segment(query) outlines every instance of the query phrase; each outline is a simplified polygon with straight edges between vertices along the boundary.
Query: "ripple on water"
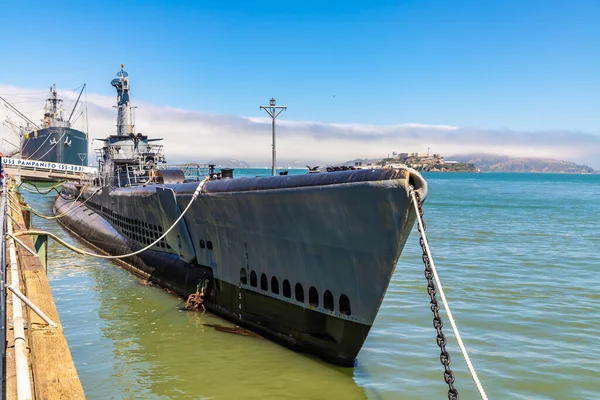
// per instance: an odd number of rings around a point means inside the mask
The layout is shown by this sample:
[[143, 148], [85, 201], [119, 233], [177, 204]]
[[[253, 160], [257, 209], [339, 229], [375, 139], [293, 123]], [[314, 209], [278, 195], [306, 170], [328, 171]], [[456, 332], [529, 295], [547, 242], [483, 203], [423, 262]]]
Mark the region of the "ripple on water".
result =
[[[432, 251], [453, 312], [478, 374], [490, 398], [531, 399], [596, 399], [600, 395], [598, 329], [600, 318], [596, 303], [600, 300], [598, 259], [600, 216], [600, 178], [594, 176], [525, 174], [428, 174], [430, 194], [424, 207]], [[416, 231], [412, 231], [377, 318], [353, 369], [337, 368], [307, 356], [298, 355], [264, 339], [217, 332], [204, 323], [228, 324], [214, 316], [180, 312], [182, 300], [156, 287], [141, 285], [136, 278], [108, 261], [80, 257], [51, 244], [50, 282], [74, 359], [88, 399], [186, 399], [195, 398], [230, 399], [423, 399], [444, 398], [447, 390], [443, 381]], [[442, 310], [456, 382], [462, 398], [478, 398]], [[43, 213], [50, 213], [52, 197], [25, 195], [32, 206]], [[66, 236], [66, 232], [55, 222], [35, 219], [36, 226]]]

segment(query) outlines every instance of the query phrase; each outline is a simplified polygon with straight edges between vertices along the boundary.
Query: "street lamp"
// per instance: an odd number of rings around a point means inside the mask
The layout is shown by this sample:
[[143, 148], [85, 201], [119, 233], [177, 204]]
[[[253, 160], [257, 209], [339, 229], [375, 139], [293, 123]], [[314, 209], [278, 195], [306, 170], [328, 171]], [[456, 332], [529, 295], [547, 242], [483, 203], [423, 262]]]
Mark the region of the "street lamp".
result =
[[283, 111], [287, 109], [287, 106], [276, 106], [276, 99], [272, 98], [269, 106], [260, 106], [260, 109], [264, 109], [272, 118], [272, 175], [275, 176], [276, 174], [276, 151], [275, 120], [279, 114]]

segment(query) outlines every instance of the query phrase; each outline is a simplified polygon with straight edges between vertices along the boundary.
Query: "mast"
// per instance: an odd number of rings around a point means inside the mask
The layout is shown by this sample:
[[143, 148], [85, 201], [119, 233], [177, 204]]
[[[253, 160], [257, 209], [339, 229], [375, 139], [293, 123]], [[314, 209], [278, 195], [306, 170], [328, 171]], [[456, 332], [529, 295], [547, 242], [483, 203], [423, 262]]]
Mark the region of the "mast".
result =
[[2, 100], [6, 106], [28, 123], [35, 127], [37, 129], [39, 129], [39, 126], [32, 121], [22, 113], [6, 100], [0, 96], [0, 100]]
[[50, 89], [51, 96], [46, 100], [46, 103], [44, 109], [44, 116], [42, 124], [43, 128], [47, 128], [51, 126], [64, 126], [69, 127], [70, 124], [64, 120], [62, 105], [63, 100], [58, 98], [55, 84], [54, 83]]
[[111, 85], [115, 87], [117, 91], [117, 106], [118, 110], [117, 123], [117, 136], [127, 136], [134, 133], [134, 126], [132, 123], [132, 118], [130, 101], [129, 96], [129, 86], [128, 73], [124, 69], [124, 64], [121, 64], [121, 70], [117, 73], [117, 77], [111, 81]]
[[75, 111], [80, 99], [83, 92], [86, 86], [85, 82], [78, 96], [74, 106], [67, 121], [68, 122], [70, 123], [72, 117]]

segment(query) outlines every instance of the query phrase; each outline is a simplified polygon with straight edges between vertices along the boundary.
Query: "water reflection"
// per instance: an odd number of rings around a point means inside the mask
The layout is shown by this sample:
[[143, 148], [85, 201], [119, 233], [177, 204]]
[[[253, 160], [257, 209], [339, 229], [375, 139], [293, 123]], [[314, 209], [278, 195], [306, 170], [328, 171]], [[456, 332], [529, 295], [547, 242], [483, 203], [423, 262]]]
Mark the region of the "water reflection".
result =
[[[145, 285], [137, 278], [110, 261], [80, 256], [51, 243], [49, 266], [51, 284], [70, 347], [87, 396], [91, 399], [121, 398], [168, 399], [212, 398], [221, 399], [240, 398], [251, 399], [278, 398], [301, 399], [365, 399], [365, 391], [354, 382], [352, 369], [334, 367], [317, 359], [296, 353], [260, 337], [252, 337], [220, 332], [204, 324], [232, 325], [208, 313], [204, 314], [180, 311], [183, 300], [158, 287]], [[36, 210], [49, 215], [52, 202], [52, 196], [26, 195], [26, 199]], [[55, 232], [65, 238], [66, 233], [56, 222], [34, 219], [35, 226]], [[75, 240], [69, 238], [69, 242], [82, 246]]]
[[[600, 175], [486, 174], [429, 174], [430, 193], [424, 210], [434, 257], [461, 332], [489, 398], [529, 398], [598, 399], [600, 362], [595, 352], [600, 315], [594, 305], [598, 302], [598, 269], [600, 218]], [[74, 359], [88, 399], [196, 399], [206, 397], [221, 399], [268, 398], [319, 399], [434, 399], [446, 397], [447, 388], [443, 381], [417, 237], [412, 231], [374, 325], [353, 369], [340, 369], [259, 338], [233, 335], [205, 327], [203, 323], [225, 323], [210, 316], [178, 312], [182, 300], [158, 288], [141, 285], [131, 274], [104, 260], [79, 257], [50, 242], [50, 283]], [[461, 398], [479, 398], [447, 323], [448, 347]], [[36, 226], [53, 231], [79, 245], [56, 222], [34, 219]], [[40, 211], [50, 214], [52, 196], [25, 196]]]
[[99, 268], [92, 271], [100, 304], [99, 316], [107, 322], [101, 332], [114, 343], [114, 357], [121, 374], [129, 373], [136, 376], [136, 386], [126, 390], [123, 394], [131, 395], [143, 393], [170, 398], [238, 398], [242, 392], [244, 398], [332, 398], [340, 395], [349, 399], [365, 398], [364, 392], [355, 383], [349, 373], [308, 357], [290, 351], [265, 339], [220, 332], [203, 324], [231, 325], [208, 313], [203, 314], [180, 311], [182, 300], [156, 287], [145, 286], [129, 279], [113, 279]]

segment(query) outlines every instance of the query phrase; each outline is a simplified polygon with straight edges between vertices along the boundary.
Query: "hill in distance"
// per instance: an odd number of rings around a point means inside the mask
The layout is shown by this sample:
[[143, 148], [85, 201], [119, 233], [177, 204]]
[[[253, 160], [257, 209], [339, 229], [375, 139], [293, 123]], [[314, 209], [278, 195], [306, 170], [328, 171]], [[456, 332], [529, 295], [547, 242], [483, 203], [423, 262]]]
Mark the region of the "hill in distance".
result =
[[466, 155], [455, 155], [447, 158], [449, 159], [467, 163], [472, 163], [482, 171], [495, 172], [535, 172], [558, 173], [600, 173], [592, 168], [586, 165], [580, 165], [572, 162], [554, 159], [544, 158], [520, 158], [487, 154], [468, 154]]
[[[478, 153], [474, 154], [453, 155], [449, 157], [445, 157], [445, 159], [467, 164], [472, 164], [484, 172], [536, 172], [559, 173], [600, 173], [587, 165], [580, 165], [572, 162], [546, 158], [537, 158], [533, 157], [521, 158], [512, 157], [489, 154]], [[209, 161], [218, 167], [243, 168], [263, 168], [270, 167], [270, 163], [260, 162], [249, 162], [241, 160], [225, 159], [214, 159]], [[307, 164], [312, 166], [319, 165], [323, 166], [328, 165], [335, 165], [330, 163], [306, 162], [296, 160], [283, 163], [278, 163], [278, 168], [305, 168]], [[343, 163], [343, 165], [354, 165], [354, 161], [360, 161], [366, 164], [380, 162], [382, 158], [374, 158], [370, 159], [357, 159]]]

